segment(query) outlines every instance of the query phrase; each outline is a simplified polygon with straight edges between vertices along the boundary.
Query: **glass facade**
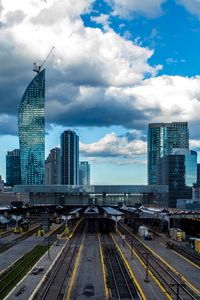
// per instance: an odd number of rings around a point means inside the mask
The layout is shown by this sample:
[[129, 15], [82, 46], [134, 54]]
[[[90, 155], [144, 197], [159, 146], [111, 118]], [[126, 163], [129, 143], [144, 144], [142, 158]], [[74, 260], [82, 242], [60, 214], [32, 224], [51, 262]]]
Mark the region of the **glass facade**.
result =
[[185, 148], [189, 149], [189, 135], [188, 126], [187, 122], [173, 122], [171, 123], [155, 123], [149, 124], [148, 133], [148, 184], [156, 184], [157, 180], [157, 163], [160, 158], [166, 155], [172, 154], [173, 148]]
[[21, 180], [20, 161], [20, 151], [19, 149], [15, 149], [12, 151], [8, 151], [6, 157], [6, 184], [7, 186], [11, 186], [13, 187], [15, 185], [21, 184]]
[[81, 161], [79, 167], [79, 184], [82, 185], [90, 185], [90, 164], [86, 161]]
[[60, 184], [61, 183], [60, 179], [61, 175], [60, 162], [60, 148], [56, 147], [56, 148], [51, 149], [49, 154], [46, 160], [45, 161], [45, 184], [48, 185]]
[[174, 154], [165, 156], [159, 159], [157, 166], [157, 184], [165, 185], [169, 185], [169, 200], [168, 207], [176, 207], [177, 199], [192, 199], [192, 186], [196, 183], [197, 179], [197, 151], [184, 150], [184, 155], [182, 151], [178, 152], [178, 151]]
[[65, 130], [61, 135], [61, 184], [68, 185], [78, 185], [79, 183], [79, 139], [78, 135], [74, 132], [70, 130]]
[[20, 154], [21, 170], [21, 183], [24, 184], [39, 184], [39, 185], [44, 183], [44, 176], [45, 142], [45, 70], [43, 70], [37, 74], [31, 82], [25, 91], [20, 104], [19, 111], [19, 117], [18, 121], [19, 131]]

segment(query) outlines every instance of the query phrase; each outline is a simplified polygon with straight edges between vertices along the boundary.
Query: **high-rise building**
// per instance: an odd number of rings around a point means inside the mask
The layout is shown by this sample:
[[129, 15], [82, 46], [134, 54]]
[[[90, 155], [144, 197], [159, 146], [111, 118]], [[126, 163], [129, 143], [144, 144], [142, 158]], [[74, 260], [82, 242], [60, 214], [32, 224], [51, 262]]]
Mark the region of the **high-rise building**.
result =
[[197, 167], [197, 182], [196, 186], [199, 187], [200, 187], [200, 165], [198, 162]]
[[197, 152], [192, 150], [184, 149], [174, 149], [173, 154], [167, 155], [159, 159], [157, 165], [157, 171], [158, 169], [157, 178], [157, 184], [161, 184], [168, 185], [169, 189], [169, 200], [168, 207], [176, 207], [177, 199], [192, 199], [192, 188], [197, 181]]
[[46, 160], [45, 161], [45, 184], [48, 185], [52, 185], [61, 184], [61, 167], [60, 148], [56, 147], [56, 148], [51, 149], [49, 154]]
[[19, 118], [18, 122], [19, 128], [20, 158], [21, 168], [21, 182], [23, 185], [36, 184], [43, 184], [44, 180], [45, 140], [45, 70], [40, 71], [30, 83], [25, 91], [20, 104], [19, 111]]
[[90, 185], [90, 164], [86, 161], [81, 161], [79, 165], [79, 184], [82, 185]]
[[68, 185], [78, 185], [79, 183], [79, 139], [78, 135], [74, 132], [70, 130], [65, 130], [61, 135], [61, 184]]
[[3, 181], [1, 174], [0, 177], [0, 192], [3, 192], [4, 190], [4, 179]]
[[189, 149], [189, 133], [188, 126], [187, 122], [174, 122], [170, 123], [155, 123], [149, 124], [148, 133], [148, 184], [156, 184], [157, 179], [156, 178], [157, 169], [156, 165], [158, 161], [158, 159], [166, 155], [172, 154], [173, 148], [184, 148]]
[[6, 157], [6, 185], [8, 186], [12, 186], [21, 184], [21, 179], [20, 160], [20, 151], [19, 149], [15, 149], [12, 151], [8, 151]]

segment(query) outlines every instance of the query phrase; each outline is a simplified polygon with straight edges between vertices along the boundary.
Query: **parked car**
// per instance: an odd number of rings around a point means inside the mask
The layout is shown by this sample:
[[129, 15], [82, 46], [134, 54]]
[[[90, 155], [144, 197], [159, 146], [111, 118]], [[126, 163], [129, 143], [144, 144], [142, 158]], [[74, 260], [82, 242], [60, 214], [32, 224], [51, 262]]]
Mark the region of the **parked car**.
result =
[[152, 235], [150, 233], [146, 233], [144, 236], [144, 240], [152, 240]]

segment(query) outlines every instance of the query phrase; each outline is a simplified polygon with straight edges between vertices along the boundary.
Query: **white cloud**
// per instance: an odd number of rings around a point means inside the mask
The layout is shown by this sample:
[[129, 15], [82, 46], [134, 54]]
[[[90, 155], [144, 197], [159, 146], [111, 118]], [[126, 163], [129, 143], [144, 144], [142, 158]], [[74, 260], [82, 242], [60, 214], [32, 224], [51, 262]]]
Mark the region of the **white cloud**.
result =
[[200, 140], [190, 139], [190, 149], [200, 149]]
[[176, 0], [177, 4], [180, 4], [181, 5], [192, 14], [197, 15], [200, 19], [200, 1], [198, 0]]
[[129, 139], [125, 136], [117, 136], [116, 133], [112, 132], [107, 134], [97, 142], [89, 144], [80, 143], [80, 153], [89, 157], [111, 157], [120, 156], [124, 158], [129, 158], [129, 159], [139, 155], [143, 155], [146, 154], [146, 142], [145, 142], [141, 140], [133, 140], [129, 141]]
[[106, 30], [110, 29], [110, 26], [109, 25], [111, 24], [111, 20], [110, 22], [109, 19], [110, 16], [102, 13], [98, 16], [91, 16], [90, 19], [98, 24], [103, 25], [103, 28]]
[[[158, 77], [145, 80], [142, 85], [128, 90], [130, 94], [135, 95], [135, 104], [138, 109], [146, 111], [146, 115], [154, 122], [180, 121], [199, 122], [200, 100], [200, 77], [198, 76], [189, 78], [185, 77], [177, 76], [170, 76], [164, 75]], [[152, 111], [154, 107], [155, 111]]]
[[160, 16], [162, 13], [162, 5], [166, 0], [115, 0], [107, 0], [108, 3], [112, 6], [114, 15], [117, 15], [123, 18], [132, 17], [137, 14], [152, 18]]
[[[148, 64], [148, 60], [153, 54], [152, 50], [136, 45], [132, 41], [127, 41], [110, 29], [103, 33], [102, 29], [85, 27], [80, 15], [90, 10], [93, 0], [86, 0], [82, 1], [76, 0], [49, 0], [47, 3], [34, 0], [31, 1], [19, 0], [12, 1], [8, 0], [3, 2], [4, 9], [2, 15], [1, 21], [6, 25], [6, 29], [0, 31], [0, 41], [1, 45], [8, 44], [12, 44], [16, 49], [20, 49], [20, 52], [24, 59], [42, 61], [45, 57], [52, 46], [55, 46], [54, 61], [54, 68], [58, 70], [65, 75], [66, 81], [79, 85], [112, 85], [116, 86], [131, 85], [135, 84], [145, 78], [146, 74], [155, 75], [160, 67], [152, 67]], [[13, 26], [13, 19], [7, 17], [14, 14], [18, 11], [17, 25]], [[100, 16], [102, 22], [107, 22], [105, 16]]]

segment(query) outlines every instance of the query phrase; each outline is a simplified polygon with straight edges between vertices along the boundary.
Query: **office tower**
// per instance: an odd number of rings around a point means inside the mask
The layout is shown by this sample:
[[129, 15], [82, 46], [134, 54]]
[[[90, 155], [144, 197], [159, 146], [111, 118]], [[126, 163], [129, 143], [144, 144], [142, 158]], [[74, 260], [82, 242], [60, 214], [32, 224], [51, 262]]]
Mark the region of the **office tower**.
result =
[[173, 154], [167, 155], [159, 159], [157, 165], [157, 171], [158, 169], [157, 178], [157, 184], [161, 184], [168, 185], [169, 189], [169, 200], [168, 207], [176, 207], [177, 199], [192, 199], [192, 188], [197, 180], [197, 152], [192, 150], [184, 149], [174, 149]]
[[1, 174], [0, 177], [0, 192], [3, 192], [4, 190], [4, 179], [3, 181]]
[[21, 180], [20, 161], [20, 151], [19, 149], [15, 149], [12, 151], [8, 151], [6, 157], [6, 185], [8, 186], [12, 186], [21, 184]]
[[187, 122], [174, 122], [170, 123], [155, 123], [149, 124], [148, 133], [148, 184], [156, 184], [157, 179], [156, 178], [156, 166], [158, 159], [164, 156], [172, 153], [173, 148], [184, 148], [189, 149], [189, 135], [188, 126]]
[[60, 181], [61, 175], [61, 169], [60, 152], [60, 148], [56, 147], [56, 148], [51, 149], [49, 154], [46, 160], [45, 161], [45, 184], [48, 185], [52, 185], [61, 184], [61, 179]]
[[21, 182], [23, 185], [36, 184], [44, 184], [44, 166], [45, 138], [45, 70], [40, 71], [30, 83], [25, 91], [20, 104], [19, 111], [19, 118], [18, 122], [19, 128], [20, 158], [21, 168]]
[[198, 162], [197, 167], [197, 182], [196, 187], [200, 187], [200, 165]]
[[86, 161], [81, 161], [79, 165], [79, 184], [82, 185], [90, 185], [90, 164]]
[[61, 184], [68, 185], [78, 185], [79, 183], [79, 138], [76, 134], [76, 133], [70, 130], [65, 130], [61, 135]]

